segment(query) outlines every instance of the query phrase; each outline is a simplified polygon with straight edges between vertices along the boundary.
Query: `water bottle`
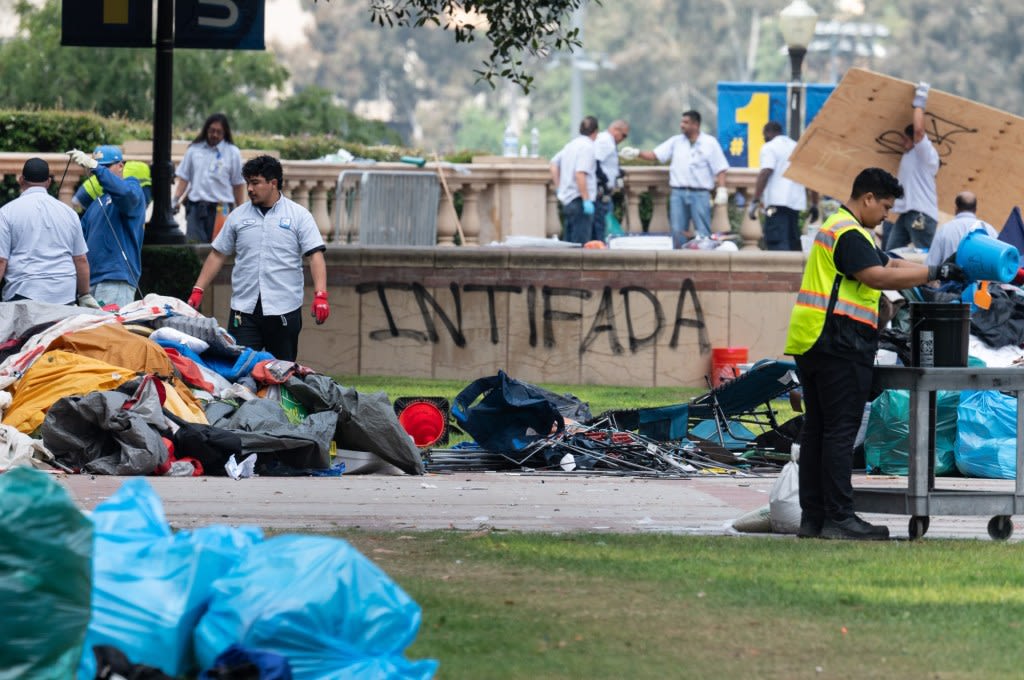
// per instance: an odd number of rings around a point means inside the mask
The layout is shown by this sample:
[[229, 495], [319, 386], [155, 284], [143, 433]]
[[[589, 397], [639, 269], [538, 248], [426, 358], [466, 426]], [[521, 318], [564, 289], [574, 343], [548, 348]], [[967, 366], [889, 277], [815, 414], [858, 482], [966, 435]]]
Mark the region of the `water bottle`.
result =
[[537, 127], [533, 127], [531, 131], [530, 144], [530, 157], [535, 158], [539, 157], [540, 135], [539, 131]]
[[528, 156], [528, 152], [527, 147], [524, 143], [520, 148], [519, 152], [519, 156], [522, 158], [526, 158]]
[[508, 157], [517, 157], [519, 146], [518, 141], [518, 137], [513, 127], [510, 125], [506, 127], [504, 134], [503, 147], [503, 156]]

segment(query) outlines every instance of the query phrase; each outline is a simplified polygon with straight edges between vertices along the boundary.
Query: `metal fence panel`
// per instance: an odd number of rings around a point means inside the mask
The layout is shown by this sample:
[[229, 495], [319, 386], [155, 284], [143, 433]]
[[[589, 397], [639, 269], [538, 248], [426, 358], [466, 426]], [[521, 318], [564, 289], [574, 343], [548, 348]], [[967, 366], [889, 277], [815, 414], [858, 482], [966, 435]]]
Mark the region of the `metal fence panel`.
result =
[[367, 245], [434, 246], [437, 239], [437, 215], [440, 192], [439, 182], [435, 173], [407, 171], [368, 171], [357, 171], [356, 182], [351, 182], [353, 171], [343, 171], [338, 178], [336, 196], [335, 241], [345, 234], [358, 235], [359, 244]]

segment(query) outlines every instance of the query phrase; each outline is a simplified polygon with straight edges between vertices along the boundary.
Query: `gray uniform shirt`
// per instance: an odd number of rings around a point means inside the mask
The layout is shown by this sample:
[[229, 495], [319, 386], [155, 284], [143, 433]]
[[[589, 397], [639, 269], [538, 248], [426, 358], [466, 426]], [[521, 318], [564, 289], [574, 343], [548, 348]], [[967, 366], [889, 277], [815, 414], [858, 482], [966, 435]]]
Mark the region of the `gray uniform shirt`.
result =
[[174, 174], [189, 183], [188, 196], [191, 201], [234, 203], [234, 186], [246, 184], [241, 172], [242, 164], [240, 151], [236, 146], [226, 141], [222, 141], [214, 148], [203, 142], [192, 143], [187, 149], [181, 163]]
[[72, 257], [86, 254], [88, 250], [78, 216], [70, 207], [49, 195], [45, 188], [40, 186], [29, 188], [18, 198], [0, 208], [0, 258], [8, 260], [2, 297], [5, 302], [18, 295], [37, 301], [59, 304], [66, 304], [76, 301], [77, 277]]
[[283, 315], [302, 307], [304, 287], [303, 257], [325, 248], [324, 243], [312, 216], [308, 210], [282, 195], [265, 216], [249, 201], [230, 213], [220, 233], [211, 245], [216, 250], [225, 255], [235, 255], [232, 282], [231, 308], [246, 313], [252, 313], [259, 298], [264, 315]]

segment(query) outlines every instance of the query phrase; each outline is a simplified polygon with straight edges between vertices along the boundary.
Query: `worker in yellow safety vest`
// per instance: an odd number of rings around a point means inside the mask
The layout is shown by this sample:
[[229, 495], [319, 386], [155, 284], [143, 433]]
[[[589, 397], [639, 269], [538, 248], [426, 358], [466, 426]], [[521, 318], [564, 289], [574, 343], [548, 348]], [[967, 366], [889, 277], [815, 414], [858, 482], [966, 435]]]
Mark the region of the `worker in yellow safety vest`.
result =
[[870, 391], [874, 358], [878, 348], [880, 290], [903, 290], [932, 281], [965, 280], [964, 272], [952, 261], [930, 266], [890, 257], [876, 247], [872, 232], [904, 192], [895, 176], [880, 168], [867, 168], [857, 175], [847, 202], [824, 222], [813, 242], [789, 326], [785, 353], [795, 357], [805, 402], [805, 416], [799, 454], [799, 490], [802, 514], [798, 537], [881, 540], [888, 538], [888, 527], [869, 524], [854, 513], [852, 475], [854, 443]]

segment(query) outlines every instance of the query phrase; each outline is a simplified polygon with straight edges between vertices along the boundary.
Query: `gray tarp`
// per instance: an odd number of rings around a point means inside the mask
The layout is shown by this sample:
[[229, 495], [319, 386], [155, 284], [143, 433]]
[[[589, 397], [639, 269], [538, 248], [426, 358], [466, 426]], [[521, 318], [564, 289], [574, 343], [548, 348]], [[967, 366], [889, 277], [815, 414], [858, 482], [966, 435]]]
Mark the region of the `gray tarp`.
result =
[[253, 399], [242, 403], [237, 409], [227, 402], [210, 402], [205, 410], [210, 425], [236, 433], [242, 441], [242, 458], [254, 452], [258, 455], [258, 464], [262, 466], [275, 461], [297, 469], [325, 469], [330, 467], [330, 443], [334, 435], [338, 418], [336, 413], [329, 411], [311, 414], [298, 424], [291, 423], [279, 402], [267, 399]]
[[132, 396], [118, 391], [102, 391], [60, 399], [48, 410], [41, 428], [43, 443], [56, 459], [65, 465], [88, 473], [114, 475], [148, 475], [167, 460], [167, 449], [159, 433], [166, 425], [154, 380], [146, 380], [141, 390], [133, 397], [138, 400], [129, 410], [123, 407]]
[[424, 471], [421, 453], [399, 422], [389, 398], [384, 392], [366, 394], [350, 388], [340, 386], [327, 376], [316, 374], [311, 374], [301, 378], [293, 375], [283, 384], [291, 395], [311, 413], [326, 410], [338, 412], [337, 430], [334, 436], [338, 448], [371, 452], [409, 474], [422, 475]]

